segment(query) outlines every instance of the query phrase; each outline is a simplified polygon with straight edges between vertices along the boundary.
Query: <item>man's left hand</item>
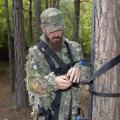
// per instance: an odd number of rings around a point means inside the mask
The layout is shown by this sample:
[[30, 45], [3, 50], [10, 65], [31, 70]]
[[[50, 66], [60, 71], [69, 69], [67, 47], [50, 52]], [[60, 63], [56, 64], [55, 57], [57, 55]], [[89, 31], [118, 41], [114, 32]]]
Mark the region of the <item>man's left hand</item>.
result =
[[74, 83], [79, 83], [80, 79], [81, 72], [80, 68], [74, 67], [73, 67], [69, 69], [67, 73], [67, 77], [68, 76], [70, 81]]

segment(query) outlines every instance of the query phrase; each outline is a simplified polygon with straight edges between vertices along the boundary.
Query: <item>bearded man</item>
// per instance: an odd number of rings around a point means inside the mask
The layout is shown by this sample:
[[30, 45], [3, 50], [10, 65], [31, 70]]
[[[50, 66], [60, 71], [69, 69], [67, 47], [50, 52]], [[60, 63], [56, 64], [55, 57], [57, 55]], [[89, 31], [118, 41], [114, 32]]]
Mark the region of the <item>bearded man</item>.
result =
[[79, 60], [83, 59], [82, 58], [82, 52], [81, 47], [79, 43], [68, 40], [64, 35], [64, 18], [62, 13], [59, 9], [53, 8], [49, 8], [42, 12], [42, 13], [40, 17], [41, 19], [41, 25], [40, 25], [43, 32], [43, 34], [40, 38], [40, 42], [36, 45], [32, 47], [29, 49], [29, 53], [27, 57], [26, 70], [27, 75], [26, 78], [26, 83], [28, 91], [30, 105], [32, 106], [33, 110], [31, 114], [34, 120], [75, 120], [76, 114], [79, 107], [80, 98], [79, 95], [80, 94], [79, 83], [80, 79], [84, 79], [88, 77], [87, 69], [86, 67], [79, 64]]

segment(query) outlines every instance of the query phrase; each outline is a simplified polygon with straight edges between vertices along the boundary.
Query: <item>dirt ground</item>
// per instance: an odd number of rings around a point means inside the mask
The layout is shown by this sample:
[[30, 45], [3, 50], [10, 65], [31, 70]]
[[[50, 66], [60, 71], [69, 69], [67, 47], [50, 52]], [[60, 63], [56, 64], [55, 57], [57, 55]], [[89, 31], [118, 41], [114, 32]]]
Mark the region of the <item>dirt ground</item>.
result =
[[[31, 109], [30, 107], [26, 108], [25, 108], [19, 109], [21, 110], [16, 109], [15, 100], [15, 94], [10, 91], [10, 82], [8, 72], [0, 71], [0, 120], [32, 120], [32, 118], [30, 116]], [[84, 112], [85, 117], [87, 114], [87, 103], [88, 99], [87, 95], [88, 95], [87, 91], [84, 91], [84, 89], [81, 90], [85, 92], [82, 92], [81, 101], [81, 107]]]
[[22, 110], [18, 110], [16, 109], [15, 100], [15, 94], [10, 91], [10, 82], [8, 74], [8, 72], [3, 71], [1, 72], [0, 70], [0, 120], [32, 120], [30, 116], [30, 115], [31, 108], [30, 107], [21, 109]]

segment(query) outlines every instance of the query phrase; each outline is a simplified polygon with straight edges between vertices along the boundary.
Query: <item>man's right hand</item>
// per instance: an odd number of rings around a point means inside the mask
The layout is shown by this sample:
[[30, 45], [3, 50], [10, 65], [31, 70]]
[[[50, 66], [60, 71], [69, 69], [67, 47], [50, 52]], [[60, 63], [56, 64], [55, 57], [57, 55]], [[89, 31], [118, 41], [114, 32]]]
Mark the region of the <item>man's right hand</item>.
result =
[[72, 84], [72, 83], [66, 75], [63, 75], [56, 77], [55, 81], [58, 89], [59, 90], [65, 90], [69, 88]]

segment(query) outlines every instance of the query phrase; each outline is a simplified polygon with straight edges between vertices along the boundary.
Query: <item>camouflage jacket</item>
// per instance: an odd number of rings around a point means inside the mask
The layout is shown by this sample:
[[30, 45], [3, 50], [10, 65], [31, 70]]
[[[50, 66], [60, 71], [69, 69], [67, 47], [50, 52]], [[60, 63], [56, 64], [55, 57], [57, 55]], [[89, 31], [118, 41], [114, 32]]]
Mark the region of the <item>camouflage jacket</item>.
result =
[[[57, 89], [56, 87], [55, 78], [56, 76], [53, 71], [52, 73], [47, 62], [46, 62], [43, 52], [42, 54], [36, 45], [29, 49], [29, 52], [27, 57], [26, 70], [27, 75], [26, 78], [26, 84], [29, 96], [29, 102], [30, 104], [33, 108], [32, 116], [35, 117], [36, 117], [38, 110], [38, 105], [40, 106], [44, 106], [45, 109], [48, 109], [50, 106], [55, 97], [55, 92], [53, 92]], [[64, 119], [68, 116], [69, 110], [70, 101], [71, 95], [71, 91], [72, 89], [73, 97], [73, 101], [72, 112], [73, 116], [75, 115], [76, 111], [79, 106], [80, 96], [80, 89], [75, 87], [72, 87], [70, 90], [62, 92], [60, 108], [60, 110], [59, 110], [62, 115]], [[82, 52], [80, 44], [76, 43], [78, 42], [69, 41], [68, 39], [64, 38], [68, 43], [70, 47], [74, 61], [78, 61], [78, 60], [82, 59]], [[62, 59], [65, 64], [70, 63], [70, 61], [67, 56], [67, 50], [64, 44], [63, 47], [60, 53], [57, 53], [58, 56]], [[76, 63], [75, 66], [80, 68], [82, 72], [81, 79], [86, 79], [88, 78], [88, 74], [87, 67], [79, 65], [80, 64]], [[43, 34], [40, 39], [44, 40], [45, 42], [45, 38]], [[58, 65], [56, 64], [55, 64], [56, 66]], [[42, 120], [41, 118], [40, 120]]]

